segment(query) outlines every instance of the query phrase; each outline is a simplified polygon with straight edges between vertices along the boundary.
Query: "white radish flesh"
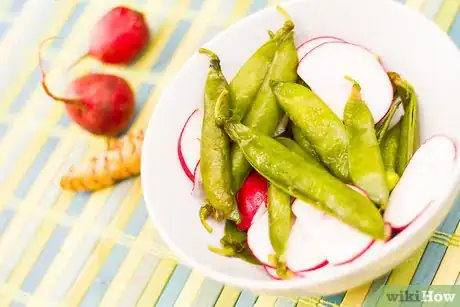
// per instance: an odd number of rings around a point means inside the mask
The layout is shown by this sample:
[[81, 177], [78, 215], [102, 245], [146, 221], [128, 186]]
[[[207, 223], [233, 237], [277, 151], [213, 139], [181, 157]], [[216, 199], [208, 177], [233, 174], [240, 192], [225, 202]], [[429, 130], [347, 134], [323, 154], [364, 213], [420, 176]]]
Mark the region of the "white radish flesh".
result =
[[342, 222], [338, 219], [330, 215], [323, 213], [309, 204], [296, 199], [296, 201], [293, 205], [293, 211], [297, 218], [305, 223], [312, 223], [313, 226], [310, 232], [317, 244], [319, 249], [325, 256], [329, 263], [336, 265], [344, 264], [353, 261], [364, 253], [374, 242], [373, 238], [365, 234]]
[[300, 60], [312, 50], [316, 47], [324, 43], [331, 42], [344, 42], [343, 40], [335, 37], [329, 36], [319, 36], [321, 37], [316, 37], [308, 40], [300, 45], [297, 49], [298, 59]]
[[318, 269], [324, 266], [328, 263], [325, 257], [318, 248], [318, 243], [310, 233], [315, 230], [315, 225], [310, 225], [298, 218], [292, 227], [288, 243], [288, 249], [286, 255], [286, 262], [289, 269], [295, 273], [311, 271]]
[[269, 222], [268, 213], [267, 209], [263, 206], [261, 206], [254, 217], [253, 221], [247, 233], [247, 240], [248, 246], [255, 258], [256, 258], [263, 264], [270, 267], [274, 266], [270, 263], [269, 256], [276, 254], [271, 244], [269, 233]]
[[196, 198], [197, 199], [204, 200], [205, 198], [205, 194], [202, 182], [202, 180], [200, 168], [200, 161], [198, 161], [196, 165], [193, 173], [194, 179], [193, 183], [192, 196]]
[[380, 121], [385, 115], [390, 107], [393, 99], [393, 88], [386, 72], [383, 68], [379, 60], [375, 55], [364, 48], [353, 44], [342, 42], [328, 42], [320, 45], [313, 49], [303, 58], [299, 64], [297, 72], [301, 79], [307, 83], [314, 93], [320, 97], [331, 109], [339, 118], [343, 119], [343, 111], [351, 91], [352, 83], [345, 79], [345, 76], [349, 76], [358, 82], [361, 87], [361, 94], [363, 99], [367, 104], [371, 112], [376, 123]]
[[453, 170], [457, 154], [455, 144], [450, 138], [443, 136], [434, 136], [421, 145], [412, 157], [399, 181], [390, 195], [389, 202], [384, 214], [384, 220], [391, 224], [392, 228], [396, 230], [401, 230], [408, 226], [424, 212], [431, 202], [435, 200], [445, 192], [447, 187], [451, 185]]
[[185, 173], [189, 179], [193, 182], [194, 180], [193, 172], [196, 165], [200, 157], [200, 146], [201, 130], [203, 118], [203, 112], [199, 110], [195, 110], [188, 118], [185, 122], [179, 137], [177, 149], [179, 161]]

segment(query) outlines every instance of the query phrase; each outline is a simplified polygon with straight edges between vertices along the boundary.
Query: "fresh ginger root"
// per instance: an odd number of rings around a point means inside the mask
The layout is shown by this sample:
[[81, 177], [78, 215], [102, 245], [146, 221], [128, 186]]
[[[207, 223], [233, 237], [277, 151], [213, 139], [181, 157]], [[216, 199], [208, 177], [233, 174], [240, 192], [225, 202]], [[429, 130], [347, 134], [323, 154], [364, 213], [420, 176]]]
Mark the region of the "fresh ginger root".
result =
[[108, 144], [108, 148], [103, 152], [80, 164], [75, 165], [70, 168], [67, 174], [62, 177], [60, 184], [62, 189], [77, 192], [90, 191], [94, 191], [106, 188], [112, 186], [116, 183], [123, 180], [140, 174], [140, 167], [141, 151], [144, 135], [143, 130], [137, 130], [129, 133], [116, 141], [112, 140]]

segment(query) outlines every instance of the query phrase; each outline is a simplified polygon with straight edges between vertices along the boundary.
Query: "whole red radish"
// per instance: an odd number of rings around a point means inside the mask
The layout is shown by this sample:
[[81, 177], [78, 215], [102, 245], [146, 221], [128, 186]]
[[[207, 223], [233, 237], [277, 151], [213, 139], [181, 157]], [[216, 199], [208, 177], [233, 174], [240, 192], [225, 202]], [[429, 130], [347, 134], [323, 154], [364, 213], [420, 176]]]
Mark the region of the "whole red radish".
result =
[[77, 60], [74, 65], [86, 57], [92, 57], [97, 59], [102, 62], [112, 64], [128, 64], [136, 59], [144, 49], [149, 41], [150, 33], [146, 22], [144, 16], [141, 12], [122, 6], [118, 6], [113, 8], [109, 11], [98, 21], [93, 29], [89, 43], [89, 48], [88, 52]]
[[53, 99], [64, 103], [67, 111], [72, 120], [84, 129], [93, 134], [98, 135], [112, 137], [118, 136], [128, 127], [135, 112], [135, 99], [134, 94], [129, 84], [123, 78], [114, 75], [99, 73], [92, 73], [84, 75], [72, 81], [67, 90], [67, 94], [69, 98], [56, 96], [50, 90], [45, 80], [46, 75], [42, 67], [41, 52], [39, 54], [39, 61], [42, 72], [42, 86], [46, 94]]
[[247, 178], [241, 187], [236, 196], [236, 197], [241, 218], [241, 223], [237, 224], [237, 229], [244, 231], [248, 230], [257, 211], [261, 205], [267, 206], [267, 202], [268, 184], [267, 180], [254, 170]]

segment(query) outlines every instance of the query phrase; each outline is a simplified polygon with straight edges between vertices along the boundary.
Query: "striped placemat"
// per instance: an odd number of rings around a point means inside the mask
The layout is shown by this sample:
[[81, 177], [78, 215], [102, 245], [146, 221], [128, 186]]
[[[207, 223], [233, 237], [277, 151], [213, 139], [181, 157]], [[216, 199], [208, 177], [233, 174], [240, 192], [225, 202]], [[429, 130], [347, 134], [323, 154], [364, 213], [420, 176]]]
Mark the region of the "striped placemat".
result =
[[[371, 283], [338, 295], [297, 300], [267, 296], [257, 296], [249, 290], [235, 289], [205, 278], [198, 272], [176, 262], [158, 242], [157, 232], [149, 221], [138, 177], [94, 194], [63, 192], [59, 187], [60, 176], [74, 162], [104, 148], [104, 141], [89, 136], [71, 123], [62, 106], [46, 97], [40, 88], [36, 54], [38, 41], [56, 34], [64, 39], [54, 41], [44, 52], [51, 84], [59, 91], [63, 84], [58, 71], [83, 51], [88, 31], [100, 15], [113, 5], [123, 3], [146, 11], [155, 34], [153, 46], [138, 63], [127, 69], [104, 67], [94, 61], [85, 61], [76, 72], [94, 70], [114, 72], [128, 78], [135, 88], [138, 102], [138, 114], [133, 127], [145, 127], [162, 91], [187, 58], [205, 42], [238, 19], [280, 1], [256, 0], [88, 0], [1, 0], [0, 5], [0, 58], [2, 65], [0, 81], [0, 306], [182, 306], [208, 307], [247, 306], [374, 306], [375, 300], [369, 300], [369, 294], [374, 293], [383, 285], [451, 285], [460, 282], [460, 248], [455, 248], [456, 241], [449, 234], [460, 234], [460, 201], [456, 202], [453, 210], [427, 245], [389, 274]], [[407, 5], [421, 12], [450, 34], [460, 48], [460, 0], [407, 0]]]

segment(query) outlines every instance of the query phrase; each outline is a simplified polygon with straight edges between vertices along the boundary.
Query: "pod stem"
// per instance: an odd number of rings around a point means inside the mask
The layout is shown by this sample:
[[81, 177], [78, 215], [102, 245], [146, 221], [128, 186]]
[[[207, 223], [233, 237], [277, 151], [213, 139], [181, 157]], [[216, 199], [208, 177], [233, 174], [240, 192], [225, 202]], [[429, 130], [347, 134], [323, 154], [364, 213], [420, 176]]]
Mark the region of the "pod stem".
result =
[[219, 57], [213, 52], [211, 50], [204, 48], [200, 48], [199, 51], [199, 53], [208, 55], [210, 58], [210, 64], [213, 68], [217, 70], [221, 70], [220, 61]]
[[292, 19], [285, 9], [283, 8], [278, 4], [276, 7], [276, 10], [285, 17], [286, 21], [291, 21], [292, 23]]
[[214, 212], [213, 208], [208, 204], [206, 204], [200, 208], [199, 213], [199, 217], [202, 224], [205, 229], [210, 233], [214, 232], [213, 231], [213, 228], [209, 225], [206, 219]]
[[345, 76], [344, 78], [349, 81], [352, 82], [352, 90], [350, 96], [351, 99], [362, 100], [361, 93], [361, 88], [358, 82], [349, 76]]
[[62, 103], [73, 105], [80, 108], [85, 108], [80, 99], [75, 98], [75, 99], [60, 97], [52, 93], [48, 86], [46, 82], [46, 73], [43, 67], [43, 62], [42, 51], [44, 44], [50, 41], [58, 38], [57, 36], [53, 36], [45, 39], [40, 43], [39, 48], [38, 57], [39, 67], [41, 72], [41, 76], [42, 78], [41, 83], [42, 87], [46, 94], [54, 100], [57, 101], [64, 102]]

